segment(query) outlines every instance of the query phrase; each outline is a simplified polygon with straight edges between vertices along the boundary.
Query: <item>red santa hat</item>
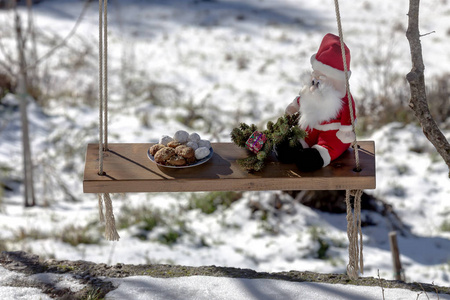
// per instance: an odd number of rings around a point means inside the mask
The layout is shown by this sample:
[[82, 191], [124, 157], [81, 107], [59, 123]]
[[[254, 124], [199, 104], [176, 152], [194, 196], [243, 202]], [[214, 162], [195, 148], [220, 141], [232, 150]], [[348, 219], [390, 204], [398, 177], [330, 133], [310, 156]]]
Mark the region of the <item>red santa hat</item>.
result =
[[[341, 81], [345, 81], [344, 63], [343, 63], [341, 47], [340, 40], [338, 36], [329, 33], [325, 35], [319, 48], [316, 54], [312, 55], [311, 60], [311, 64], [313, 69], [322, 73], [328, 77]], [[350, 68], [350, 51], [344, 42], [346, 62], [347, 64], [348, 76], [350, 77], [351, 73]]]

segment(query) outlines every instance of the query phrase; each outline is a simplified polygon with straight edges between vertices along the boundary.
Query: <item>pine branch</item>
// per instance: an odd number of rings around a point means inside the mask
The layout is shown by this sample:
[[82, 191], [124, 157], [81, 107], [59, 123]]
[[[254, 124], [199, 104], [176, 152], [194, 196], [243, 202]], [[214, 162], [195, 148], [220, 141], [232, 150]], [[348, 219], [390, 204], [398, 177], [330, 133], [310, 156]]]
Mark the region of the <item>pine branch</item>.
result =
[[[276, 123], [269, 121], [266, 126], [268, 128], [262, 132], [266, 136], [266, 141], [263, 146], [257, 154], [251, 153], [249, 157], [239, 160], [238, 163], [242, 168], [249, 172], [259, 171], [264, 168], [266, 159], [272, 154], [274, 146], [288, 140], [291, 147], [294, 147], [298, 145], [300, 139], [306, 137], [306, 132], [299, 127], [298, 124], [300, 116], [298, 112], [292, 115], [285, 115], [277, 119]], [[245, 148], [246, 146], [246, 142], [253, 132], [258, 130], [254, 124], [248, 125], [242, 122], [238, 128], [234, 128], [231, 133], [231, 138], [234, 143], [240, 147]]]
[[237, 161], [240, 166], [245, 170], [249, 172], [255, 171], [255, 166], [258, 161], [256, 155], [251, 155], [243, 159], [240, 159]]

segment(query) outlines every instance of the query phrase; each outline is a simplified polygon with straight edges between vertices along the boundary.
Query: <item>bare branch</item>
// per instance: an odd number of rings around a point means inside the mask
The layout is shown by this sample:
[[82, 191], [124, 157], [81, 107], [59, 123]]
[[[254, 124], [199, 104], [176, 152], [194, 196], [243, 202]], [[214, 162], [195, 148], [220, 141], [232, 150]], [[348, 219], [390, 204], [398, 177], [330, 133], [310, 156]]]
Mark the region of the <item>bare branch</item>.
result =
[[420, 37], [422, 37], [435, 33], [435, 31], [433, 31], [420, 35]]
[[86, 0], [83, 8], [74, 26], [66, 37], [57, 45], [48, 51], [48, 52], [38, 59], [31, 65], [27, 66], [27, 70], [28, 69], [34, 68], [43, 61], [48, 58], [52, 55], [61, 47], [65, 45], [70, 38], [74, 35], [84, 16], [89, 6], [91, 1], [87, 0]]
[[11, 77], [16, 78], [16, 74], [13, 71], [8, 64], [2, 61], [0, 61], [0, 65]]
[[412, 62], [412, 68], [406, 77], [410, 85], [411, 95], [409, 106], [414, 112], [416, 117], [420, 123], [424, 133], [427, 138], [433, 145], [442, 157], [449, 168], [449, 179], [450, 177], [450, 145], [431, 115], [428, 105], [425, 86], [424, 71], [424, 66], [420, 39], [419, 24], [419, 12], [420, 0], [410, 0], [409, 4], [408, 21], [408, 27], [406, 35], [410, 45], [411, 58]]
[[3, 39], [1, 37], [0, 40], [0, 51], [2, 52], [5, 59], [7, 61], [11, 64], [18, 65], [18, 63], [17, 61], [13, 59], [12, 55], [7, 51], [3, 43]]

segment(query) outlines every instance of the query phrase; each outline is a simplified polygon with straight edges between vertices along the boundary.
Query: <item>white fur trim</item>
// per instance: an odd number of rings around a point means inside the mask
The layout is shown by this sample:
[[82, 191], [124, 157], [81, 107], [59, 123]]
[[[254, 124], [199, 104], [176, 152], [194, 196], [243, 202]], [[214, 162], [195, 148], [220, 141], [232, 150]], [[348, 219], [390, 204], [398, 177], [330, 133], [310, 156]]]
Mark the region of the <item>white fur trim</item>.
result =
[[[315, 58], [316, 54], [312, 54], [310, 61], [313, 69], [321, 72], [327, 76], [345, 82], [345, 72], [327, 65], [326, 65], [319, 61]], [[349, 79], [351, 75], [351, 70], [347, 70]]]
[[356, 136], [355, 135], [353, 132], [354, 131], [347, 131], [339, 130], [336, 134], [336, 135], [339, 139], [340, 140], [344, 143], [351, 143], [354, 141], [355, 141]]
[[326, 124], [320, 125], [313, 126], [315, 127], [313, 128], [321, 131], [325, 131], [338, 130], [341, 128], [341, 123], [339, 122], [335, 122], [333, 123]]
[[330, 164], [331, 160], [331, 158], [327, 149], [319, 145], [315, 145], [311, 148], [317, 149], [322, 158], [324, 162], [323, 167], [325, 167]]
[[[339, 129], [341, 131], [351, 131], [353, 130], [352, 125], [341, 125]], [[356, 124], [356, 119], [355, 122]]]
[[305, 148], [310, 148], [310, 147], [306, 142], [304, 139], [300, 139], [300, 142], [304, 149]]

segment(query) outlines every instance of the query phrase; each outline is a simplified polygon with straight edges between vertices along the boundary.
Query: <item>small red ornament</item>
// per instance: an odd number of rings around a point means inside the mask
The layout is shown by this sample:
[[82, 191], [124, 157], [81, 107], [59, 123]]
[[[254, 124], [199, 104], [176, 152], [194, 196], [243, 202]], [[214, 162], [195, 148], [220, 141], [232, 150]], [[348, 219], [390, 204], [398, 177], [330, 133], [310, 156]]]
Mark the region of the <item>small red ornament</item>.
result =
[[267, 140], [266, 136], [261, 132], [255, 130], [246, 142], [246, 148], [256, 154], [257, 153], [261, 150], [264, 144]]

